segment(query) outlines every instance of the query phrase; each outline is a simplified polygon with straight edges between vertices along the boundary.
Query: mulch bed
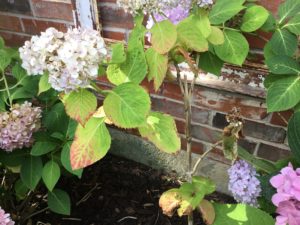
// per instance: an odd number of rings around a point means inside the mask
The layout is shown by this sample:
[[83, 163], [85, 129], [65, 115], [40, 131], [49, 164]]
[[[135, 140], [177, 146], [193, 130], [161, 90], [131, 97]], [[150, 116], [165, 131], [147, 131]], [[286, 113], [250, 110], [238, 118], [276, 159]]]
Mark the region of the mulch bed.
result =
[[[176, 216], [169, 218], [164, 215], [158, 205], [158, 201], [161, 194], [165, 191], [178, 186], [180, 186], [175, 173], [167, 174], [129, 160], [110, 155], [107, 155], [104, 159], [92, 166], [85, 169], [81, 180], [73, 177], [61, 180], [58, 186], [66, 191], [70, 194], [72, 203], [72, 212], [71, 216], [61, 216], [48, 211], [43, 214], [40, 214], [32, 218], [32, 224], [71, 225], [187, 225], [186, 218], [180, 218]], [[234, 201], [230, 197], [220, 194], [213, 194], [207, 198], [220, 202], [225, 202], [229, 203]], [[199, 213], [195, 213], [195, 225], [200, 225], [204, 224]]]

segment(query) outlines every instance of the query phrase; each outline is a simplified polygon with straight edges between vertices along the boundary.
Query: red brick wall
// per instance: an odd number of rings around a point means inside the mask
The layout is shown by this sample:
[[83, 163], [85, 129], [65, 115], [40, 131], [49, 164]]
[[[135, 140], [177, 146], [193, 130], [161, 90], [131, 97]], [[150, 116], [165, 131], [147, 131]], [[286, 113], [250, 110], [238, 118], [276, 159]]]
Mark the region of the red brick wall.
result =
[[[240, 144], [251, 152], [267, 159], [276, 160], [289, 154], [289, 150], [286, 139], [286, 126], [284, 122], [278, 114], [269, 114], [266, 112], [265, 97], [265, 91], [262, 85], [263, 78], [266, 76], [267, 72], [260, 64], [256, 64], [252, 62], [249, 62], [241, 68], [227, 65], [223, 70], [222, 77], [218, 78], [202, 74], [197, 86], [193, 98], [193, 132], [194, 142], [193, 151], [200, 154], [221, 137], [222, 129], [226, 125], [225, 114], [235, 106], [240, 107], [243, 116], [245, 120], [244, 139], [240, 140]], [[62, 30], [73, 24], [72, 8], [71, 4], [61, 3], [56, 3], [39, 0], [27, 0], [28, 5], [16, 7], [12, 9], [8, 7], [2, 7], [0, 2], [0, 35], [3, 36], [10, 45], [20, 45], [32, 35], [38, 33], [49, 26], [53, 26]], [[184, 130], [184, 116], [182, 99], [179, 88], [174, 82], [166, 81], [157, 93], [153, 92], [152, 84], [145, 82], [143, 84], [151, 93], [153, 110], [163, 111], [172, 115], [176, 118], [178, 129], [183, 138]], [[115, 0], [98, 0], [98, 4], [100, 11], [100, 17], [103, 27], [103, 35], [108, 38], [119, 40], [126, 40], [133, 25], [131, 16], [125, 13], [116, 6]], [[280, 0], [272, 1], [266, 0], [262, 0], [261, 3], [270, 9], [275, 11]], [[226, 162], [219, 151], [215, 150], [214, 159], [221, 161]], [[254, 47], [262, 46], [262, 43], [254, 39], [253, 44]], [[101, 81], [101, 86], [108, 86], [107, 81]], [[287, 112], [282, 114], [286, 119], [291, 115]], [[183, 150], [185, 141], [182, 139], [183, 145]]]

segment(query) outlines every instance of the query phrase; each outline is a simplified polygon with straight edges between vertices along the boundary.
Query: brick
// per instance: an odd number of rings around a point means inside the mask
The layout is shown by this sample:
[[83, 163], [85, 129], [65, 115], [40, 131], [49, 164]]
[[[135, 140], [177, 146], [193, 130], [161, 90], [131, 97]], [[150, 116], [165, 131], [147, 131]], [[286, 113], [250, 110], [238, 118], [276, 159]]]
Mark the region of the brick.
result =
[[121, 9], [117, 7], [113, 7], [105, 5], [106, 6], [100, 6], [100, 19], [103, 26], [106, 27], [106, 26], [123, 28], [132, 29], [133, 27], [133, 20], [131, 15], [126, 13]]
[[239, 139], [238, 141], [238, 145], [245, 149], [246, 150], [250, 153], [253, 154], [257, 145], [257, 143], [244, 139]]
[[[205, 148], [205, 144], [204, 146], [203, 144], [198, 142], [192, 141], [192, 152], [196, 154], [203, 154]], [[187, 143], [185, 138], [181, 138], [181, 148], [182, 150], [186, 150], [187, 148]]]
[[[247, 136], [267, 141], [278, 143], [284, 143], [285, 138], [286, 136], [286, 132], [283, 128], [277, 127], [276, 127], [262, 123], [246, 120], [245, 120], [243, 132], [244, 135]], [[226, 122], [225, 115], [217, 112], [213, 119], [213, 126], [217, 128], [223, 129], [228, 123]]]
[[267, 8], [269, 10], [274, 14], [277, 15], [277, 11], [278, 7], [281, 2], [284, 2], [284, 0], [271, 0], [273, 1], [267, 0], [260, 0], [259, 3], [263, 6]]
[[30, 3], [29, 5], [29, 0], [12, 0], [14, 1], [8, 0], [1, 0], [0, 3], [0, 11], [7, 11], [15, 13], [31, 14]]
[[6, 15], [0, 14], [0, 29], [8, 30], [11, 31], [22, 32], [22, 29], [21, 25], [20, 20], [18, 17]]
[[291, 154], [291, 152], [287, 150], [272, 146], [271, 145], [261, 144], [259, 148], [257, 156], [268, 160], [275, 161], [289, 157]]
[[238, 107], [241, 111], [241, 115], [246, 118], [260, 120], [266, 118], [267, 112], [265, 105], [260, 99], [223, 91], [221, 91], [214, 89], [202, 88], [199, 86], [195, 88], [193, 99], [194, 97], [194, 104], [204, 108], [206, 108], [227, 113], [232, 110], [233, 107]]
[[22, 46], [27, 39], [28, 41], [31, 37], [30, 36], [26, 36], [21, 34], [16, 34], [3, 31], [0, 31], [0, 36], [3, 37], [7, 46], [16, 47]]
[[272, 124], [281, 126], [286, 127], [287, 125], [287, 123], [281, 118], [283, 117], [288, 122], [291, 117], [293, 114], [293, 112], [291, 111], [286, 111], [284, 112], [280, 112], [280, 114], [276, 112], [272, 114], [271, 120], [270, 123]]
[[36, 0], [31, 0], [32, 2], [32, 9], [34, 16], [39, 17], [45, 18], [60, 19], [68, 21], [73, 21], [72, 5], [67, 3], [55, 2]]
[[36, 35], [50, 27], [53, 27], [63, 32], [67, 31], [67, 30], [70, 25], [64, 24], [66, 23], [61, 23], [49, 21], [45, 21], [32, 19], [22, 18], [23, 25], [26, 33], [29, 34]]
[[116, 40], [125, 40], [126, 34], [123, 32], [118, 32], [106, 30], [103, 30], [103, 37]]
[[[160, 111], [169, 114], [178, 118], [182, 118], [183, 119], [185, 118], [184, 113], [184, 107], [183, 103], [174, 102], [174, 101], [164, 98], [162, 99], [153, 97], [152, 100], [152, 109], [156, 111]], [[195, 122], [204, 124], [208, 124], [209, 122], [209, 111], [207, 110], [203, 110], [199, 108], [195, 107], [192, 107], [192, 121]]]

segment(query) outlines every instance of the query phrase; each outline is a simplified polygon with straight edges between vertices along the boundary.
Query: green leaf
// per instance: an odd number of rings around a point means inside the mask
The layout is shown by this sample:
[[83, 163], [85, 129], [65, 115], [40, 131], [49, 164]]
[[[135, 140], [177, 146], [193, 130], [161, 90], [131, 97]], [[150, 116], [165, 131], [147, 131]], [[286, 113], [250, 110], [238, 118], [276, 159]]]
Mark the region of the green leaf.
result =
[[9, 153], [8, 153], [4, 151], [0, 151], [0, 162], [5, 166], [11, 167], [15, 167], [20, 166], [23, 162], [24, 158], [30, 155], [28, 150], [26, 149], [15, 149], [15, 150]]
[[217, 56], [210, 52], [204, 52], [206, 53], [202, 53], [200, 57], [199, 64], [198, 66], [203, 70], [205, 71], [213, 74], [219, 76], [221, 75], [221, 70], [223, 66], [224, 62], [217, 57]]
[[34, 156], [40, 156], [48, 153], [56, 149], [57, 145], [58, 147], [57, 143], [45, 140], [46, 141], [36, 141], [31, 150], [31, 155]]
[[208, 50], [208, 43], [202, 33], [201, 24], [200, 18], [194, 15], [190, 15], [189, 17], [181, 21], [177, 26], [178, 39], [179, 41], [182, 45], [190, 50], [193, 50], [199, 52], [204, 52]]
[[82, 88], [80, 89], [72, 92], [64, 96], [63, 101], [67, 114], [73, 119], [77, 121], [83, 126], [85, 125], [85, 124], [91, 116], [96, 110], [97, 106], [97, 99], [95, 95], [89, 91], [85, 89]]
[[61, 174], [60, 172], [60, 168], [58, 164], [55, 161], [51, 160], [44, 165], [44, 167], [42, 173], [42, 178], [45, 184], [49, 191], [52, 191], [59, 179]]
[[289, 122], [288, 127], [288, 142], [292, 152], [297, 161], [298, 162], [300, 163], [300, 125], [300, 112], [296, 112], [292, 117]]
[[79, 124], [76, 131], [74, 140], [71, 146], [70, 154], [71, 166], [73, 170], [83, 168], [88, 166], [96, 162], [102, 158], [106, 155], [110, 147], [111, 142], [111, 138], [107, 128], [106, 127], [104, 122], [104, 118], [99, 118], [91, 117], [86, 124], [84, 128]]
[[275, 223], [274, 219], [268, 214], [261, 210], [250, 206], [249, 205], [239, 204], [216, 204], [215, 202], [214, 206], [216, 214], [216, 217], [214, 222], [213, 225], [260, 225], [258, 224], [265, 225], [274, 225]]
[[276, 20], [273, 14], [272, 13], [268, 12], [268, 17], [266, 21], [260, 29], [267, 32], [274, 31], [276, 28]]
[[274, 34], [271, 39], [269, 43], [270, 43], [271, 47], [275, 54], [280, 55], [282, 55], [293, 56], [298, 46], [297, 37], [293, 34], [291, 33], [287, 30], [282, 30], [278, 29]]
[[70, 119], [69, 120], [69, 121], [66, 133], [66, 138], [70, 140], [72, 140], [74, 137], [76, 129], [78, 125], [77, 121]]
[[69, 122], [69, 118], [65, 112], [65, 110], [64, 105], [60, 102], [51, 107], [50, 111], [46, 112], [43, 117], [43, 121], [42, 119], [43, 124], [47, 129], [49, 131], [53, 133], [54, 132], [59, 132], [63, 134], [65, 134], [68, 128]]
[[107, 67], [107, 72], [106, 70], [108, 80], [113, 84], [118, 85], [119, 85], [128, 81], [126, 74], [121, 70], [120, 65], [116, 64], [112, 64]]
[[242, 6], [242, 5], [245, 1], [244, 0], [240, 1], [224, 0], [218, 0], [213, 6], [211, 11], [209, 15], [209, 17], [211, 24], [215, 24], [216, 25], [221, 24], [225, 22], [230, 19], [237, 14], [246, 7]]
[[192, 183], [196, 192], [202, 192], [206, 195], [213, 193], [216, 189], [216, 185], [213, 181], [208, 178], [198, 176], [194, 176], [192, 179]]
[[273, 51], [273, 48], [271, 44], [270, 43], [269, 41], [264, 47], [264, 58], [266, 59], [279, 55], [277, 54]]
[[11, 58], [5, 49], [0, 49], [0, 71], [4, 71], [6, 68], [11, 62]]
[[15, 77], [16, 78], [18, 82], [22, 81], [22, 79], [24, 79], [27, 75], [27, 74], [26, 70], [22, 68], [22, 66], [18, 63], [16, 63], [12, 68], [12, 73], [13, 77]]
[[297, 61], [292, 58], [288, 56], [281, 55], [279, 56], [271, 57], [266, 60], [265, 62], [271, 72], [275, 74], [296, 74], [294, 75], [300, 74], [300, 65]]
[[195, 17], [197, 18], [197, 23], [195, 24], [201, 32], [203, 36], [203, 37], [208, 38], [210, 35], [212, 31], [212, 30], [208, 16], [208, 12], [204, 9], [200, 8], [196, 11]]
[[222, 31], [222, 30], [217, 27], [213, 27], [212, 25], [211, 29], [211, 33], [208, 37], [208, 40], [211, 44], [216, 45], [220, 45], [224, 43], [224, 35]]
[[[121, 80], [120, 78], [118, 84], [128, 82], [132, 82], [137, 84], [141, 83], [144, 79], [147, 73], [147, 64], [145, 55], [144, 50], [142, 46], [138, 46], [127, 51], [127, 58], [125, 62], [126, 63], [121, 64], [120, 68], [122, 72], [126, 75], [126, 79], [122, 82], [120, 82]], [[118, 74], [114, 76], [120, 75], [120, 73], [119, 72]], [[123, 75], [121, 75], [121, 76], [123, 80]]]
[[72, 174], [76, 175], [79, 178], [81, 178], [83, 171], [83, 169], [81, 169], [73, 170], [71, 166], [70, 155], [70, 149], [72, 142], [67, 142], [63, 147], [62, 151], [61, 152], [61, 162], [63, 166], [66, 170]]
[[267, 104], [268, 112], [283, 111], [287, 110], [295, 106], [300, 100], [300, 81], [299, 76], [289, 76], [289, 77], [275, 81], [270, 87], [268, 90], [267, 95]]
[[40, 157], [29, 156], [29, 157], [24, 158], [23, 161], [21, 168], [20, 175], [22, 181], [29, 189], [33, 191], [36, 187], [40, 180], [42, 176], [43, 163]]
[[227, 30], [225, 30], [224, 33], [225, 38], [225, 42], [221, 45], [218, 45], [214, 46], [215, 51], [218, 57], [224, 61], [230, 63], [236, 64], [238, 65], [242, 65], [246, 58], [248, 54], [249, 50], [249, 45], [247, 41], [243, 35], [235, 31]]
[[48, 205], [51, 211], [52, 211], [59, 214], [66, 215], [70, 215], [71, 209], [71, 201], [69, 195], [64, 191], [59, 189], [55, 189], [51, 192], [48, 192]]
[[168, 68], [168, 56], [166, 55], [162, 55], [157, 52], [152, 48], [149, 48], [146, 52], [146, 58], [148, 65], [149, 69], [148, 80], [154, 80], [154, 87], [156, 91], [158, 90], [162, 83], [166, 75]]
[[146, 118], [150, 110], [150, 100], [149, 96], [143, 88], [135, 84], [131, 83], [125, 83], [113, 89], [107, 96], [104, 101], [104, 109], [105, 113], [110, 120], [116, 125], [123, 128], [135, 128], [141, 125], [146, 122]]
[[126, 58], [126, 56], [124, 48], [124, 44], [120, 43], [116, 43], [111, 46], [112, 50], [112, 55], [111, 59], [109, 63], [112, 64], [120, 64], [124, 62], [125, 62]]
[[21, 179], [20, 179], [16, 181], [14, 185], [14, 190], [16, 195], [18, 199], [23, 200], [21, 199], [25, 199], [26, 196], [29, 191], [29, 190], [26, 186], [22, 181]]
[[48, 81], [49, 77], [50, 76], [46, 73], [42, 75], [39, 82], [39, 88], [38, 95], [39, 95], [44, 92], [48, 91], [51, 87], [51, 85]]
[[147, 119], [147, 125], [145, 126], [139, 127], [139, 131], [142, 137], [146, 137], [147, 138], [155, 144], [159, 149], [168, 153], [174, 153], [180, 150], [181, 143], [180, 142], [180, 138], [177, 132], [177, 130], [176, 125], [174, 120], [171, 116], [164, 114], [156, 112], [151, 112]]
[[261, 27], [262, 27], [267, 20], [269, 16], [269, 12], [263, 7], [261, 6], [255, 5], [248, 8], [247, 9], [243, 17], [242, 21], [241, 30], [245, 32], [252, 32], [259, 29]]
[[290, 20], [289, 19], [288, 23], [283, 26], [283, 28], [287, 28], [288, 30], [296, 35], [300, 35], [300, 14], [298, 14]]
[[175, 45], [177, 38], [177, 34], [176, 27], [168, 20], [164, 20], [164, 21], [153, 24], [155, 25], [150, 29], [151, 35], [151, 42], [152, 46], [158, 53], [163, 54], [164, 54], [170, 51], [173, 46]]
[[5, 42], [3, 38], [1, 36], [0, 39], [0, 49], [3, 49], [5, 46]]
[[287, 0], [280, 4], [278, 11], [279, 17], [280, 18], [279, 22], [280, 24], [284, 23], [287, 19], [299, 13], [300, 9], [300, 1], [298, 0]]

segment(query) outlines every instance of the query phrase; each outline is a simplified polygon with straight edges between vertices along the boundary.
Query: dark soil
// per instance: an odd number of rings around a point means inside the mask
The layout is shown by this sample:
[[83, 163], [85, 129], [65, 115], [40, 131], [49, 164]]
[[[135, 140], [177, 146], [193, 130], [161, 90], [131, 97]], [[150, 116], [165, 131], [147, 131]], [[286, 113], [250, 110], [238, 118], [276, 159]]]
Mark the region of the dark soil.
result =
[[[165, 191], [179, 186], [175, 173], [173, 174], [166, 174], [135, 162], [109, 155], [98, 163], [86, 169], [81, 180], [75, 178], [65, 179], [60, 182], [59, 187], [65, 190], [70, 194], [72, 203], [72, 212], [71, 216], [61, 216], [47, 211], [46, 213], [38, 215], [33, 218], [33, 224], [40, 224], [63, 225], [187, 225], [186, 218], [180, 218], [176, 216], [169, 218], [163, 215], [161, 210], [158, 205], [158, 201], [161, 194]], [[213, 194], [207, 198], [220, 202], [232, 202], [231, 198], [227, 196], [219, 194]], [[203, 223], [199, 214], [195, 212], [195, 225], [202, 225]]]

